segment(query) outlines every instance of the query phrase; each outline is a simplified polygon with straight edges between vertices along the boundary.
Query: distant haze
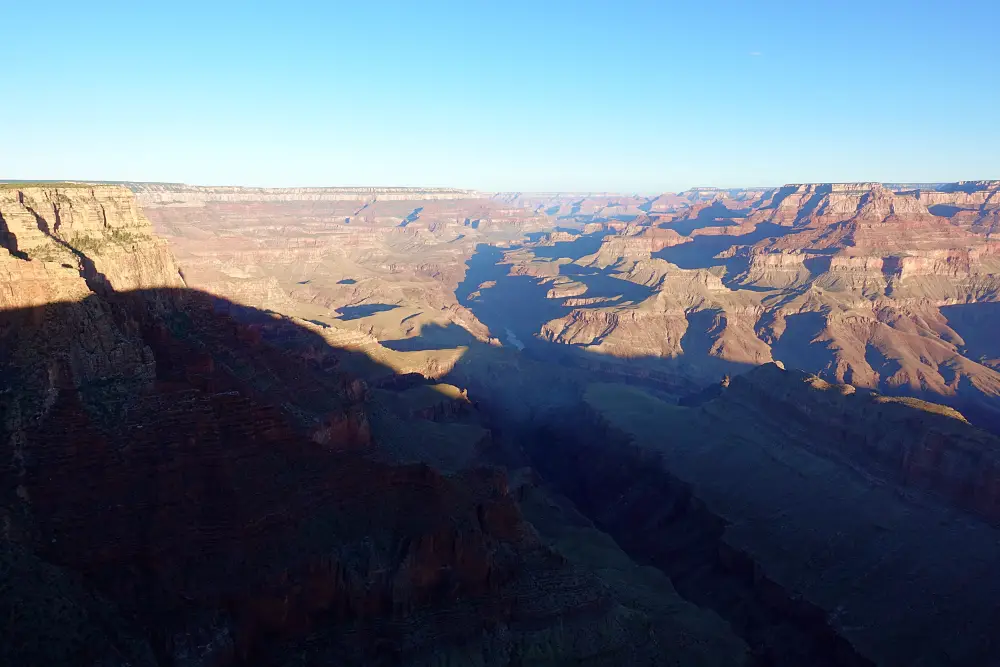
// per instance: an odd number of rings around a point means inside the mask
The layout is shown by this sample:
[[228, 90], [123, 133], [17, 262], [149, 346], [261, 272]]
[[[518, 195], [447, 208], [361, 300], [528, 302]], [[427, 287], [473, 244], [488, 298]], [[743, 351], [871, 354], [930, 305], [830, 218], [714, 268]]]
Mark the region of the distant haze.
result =
[[459, 187], [486, 191], [671, 192], [697, 185], [728, 187], [795, 182], [879, 181], [934, 182], [1000, 177], [999, 80], [1000, 44], [985, 26], [1000, 26], [1000, 3], [970, 0], [957, 9], [940, 2], [682, 2], [330, 3], [310, 2], [254, 3], [83, 3], [55, 0], [46, 3], [45, 21], [31, 3], [7, 3], [4, 51], [6, 100], [0, 112], [0, 178], [124, 180], [258, 186], [382, 185]]

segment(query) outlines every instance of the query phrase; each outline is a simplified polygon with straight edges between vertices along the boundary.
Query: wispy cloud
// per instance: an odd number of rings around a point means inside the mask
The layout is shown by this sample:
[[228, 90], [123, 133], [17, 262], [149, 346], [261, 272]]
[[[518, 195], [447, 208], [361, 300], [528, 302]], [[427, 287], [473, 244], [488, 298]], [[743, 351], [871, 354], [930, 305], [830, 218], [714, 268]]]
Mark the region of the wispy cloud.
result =
[[758, 51], [752, 51], [747, 55], [754, 57], [758, 57], [763, 56], [763, 53]]

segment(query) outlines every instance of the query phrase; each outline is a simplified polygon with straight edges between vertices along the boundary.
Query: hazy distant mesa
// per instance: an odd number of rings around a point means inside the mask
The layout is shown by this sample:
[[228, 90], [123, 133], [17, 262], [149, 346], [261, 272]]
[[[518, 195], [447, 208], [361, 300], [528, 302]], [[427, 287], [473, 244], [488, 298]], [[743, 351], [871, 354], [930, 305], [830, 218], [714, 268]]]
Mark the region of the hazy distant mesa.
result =
[[192, 186], [180, 184], [125, 183], [142, 201], [161, 204], [194, 204], [211, 201], [218, 202], [309, 201], [352, 201], [378, 199], [386, 201], [452, 199], [470, 198], [478, 195], [475, 191], [449, 188], [367, 187], [315, 187], [293, 188], [253, 188], [234, 186]]

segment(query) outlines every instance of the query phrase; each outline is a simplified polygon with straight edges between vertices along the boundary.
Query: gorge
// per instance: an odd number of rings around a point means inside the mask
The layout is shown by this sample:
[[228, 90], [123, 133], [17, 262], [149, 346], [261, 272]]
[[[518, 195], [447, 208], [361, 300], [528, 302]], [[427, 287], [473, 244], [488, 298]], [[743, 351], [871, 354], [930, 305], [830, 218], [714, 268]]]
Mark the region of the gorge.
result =
[[996, 564], [1000, 558], [999, 352], [993, 341], [1000, 268], [993, 232], [1000, 221], [1000, 181], [926, 185], [858, 183], [656, 194], [485, 193], [449, 188], [215, 188], [169, 184], [0, 184], [0, 566], [4, 664], [169, 665], [986, 665], [999, 658]]

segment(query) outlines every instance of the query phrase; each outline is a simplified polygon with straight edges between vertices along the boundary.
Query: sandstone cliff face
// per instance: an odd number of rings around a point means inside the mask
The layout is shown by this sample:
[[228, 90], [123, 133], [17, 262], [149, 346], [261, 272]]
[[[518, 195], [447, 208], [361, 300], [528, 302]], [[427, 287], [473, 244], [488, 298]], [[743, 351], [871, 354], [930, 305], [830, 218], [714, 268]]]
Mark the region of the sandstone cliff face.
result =
[[80, 300], [91, 292], [77, 265], [66, 262], [27, 262], [4, 250], [0, 257], [0, 309], [4, 310], [35, 305], [42, 305], [51, 301], [73, 301]]
[[[155, 373], [151, 350], [135, 336], [134, 323], [120, 317], [111, 303], [91, 296], [144, 287], [178, 288], [184, 284], [164, 243], [152, 235], [149, 222], [140, 214], [130, 193], [123, 188], [104, 186], [61, 188], [0, 188], [0, 220], [7, 238], [0, 254], [0, 306], [6, 313], [4, 359], [23, 374], [21, 390], [8, 398], [6, 416], [9, 424], [23, 424], [48, 412], [60, 385], [76, 386], [121, 377], [138, 386], [149, 386]], [[48, 304], [67, 303], [57, 317]], [[16, 434], [21, 427], [11, 427]]]
[[981, 214], [1000, 207], [1000, 181], [962, 181], [934, 190], [917, 190], [917, 197], [926, 207], [937, 206], [941, 208], [941, 212], [953, 216], [961, 214], [965, 217], [971, 217], [967, 214]]
[[653, 252], [685, 242], [676, 232], [672, 234], [668, 232], [659, 234], [655, 237], [651, 235], [633, 236], [623, 236], [615, 235], [604, 240], [599, 251], [592, 257], [586, 260], [590, 265], [602, 267], [610, 266], [624, 260], [631, 260], [648, 259]]
[[[4, 260], [10, 271], [23, 269], [28, 282], [34, 282], [31, 275], [42, 271], [56, 277], [49, 294], [43, 295], [47, 302], [58, 300], [60, 289], [69, 289], [74, 269], [88, 284], [120, 291], [158, 287], [182, 287], [184, 283], [164, 242], [153, 235], [151, 224], [140, 212], [130, 191], [118, 186], [86, 186], [51, 188], [41, 186], [26, 188], [0, 187], [0, 237], [5, 237], [4, 248], [8, 251]], [[42, 267], [27, 268], [24, 264], [15, 264], [16, 259], [41, 263]], [[28, 305], [11, 298], [9, 307]], [[19, 276], [11, 274], [7, 280], [19, 281]], [[40, 289], [36, 282], [32, 290]], [[69, 274], [56, 268], [69, 270]]]
[[674, 357], [681, 353], [680, 341], [687, 327], [684, 311], [665, 312], [659, 313], [634, 309], [623, 310], [613, 309], [578, 309], [561, 319], [548, 322], [542, 327], [540, 334], [542, 339], [558, 343], [578, 345], [601, 353], [625, 357], [630, 356]]
[[804, 257], [798, 253], [764, 252], [750, 252], [747, 269], [740, 277], [740, 285], [773, 288], [785, 288], [799, 285], [809, 278], [811, 274], [803, 263]]
[[806, 184], [804, 185], [787, 185], [777, 190], [765, 197], [764, 203], [753, 215], [752, 220], [771, 222], [781, 225], [790, 225], [796, 222], [802, 209], [810, 200], [819, 198], [830, 191], [832, 187], [821, 184]]
[[749, 216], [752, 222], [769, 222], [787, 226], [804, 224], [810, 218], [829, 223], [846, 220], [871, 221], [884, 221], [893, 216], [906, 219], [924, 219], [932, 217], [925, 205], [911, 193], [897, 193], [878, 183], [842, 183], [838, 184], [815, 184], [789, 185], [775, 191]]

